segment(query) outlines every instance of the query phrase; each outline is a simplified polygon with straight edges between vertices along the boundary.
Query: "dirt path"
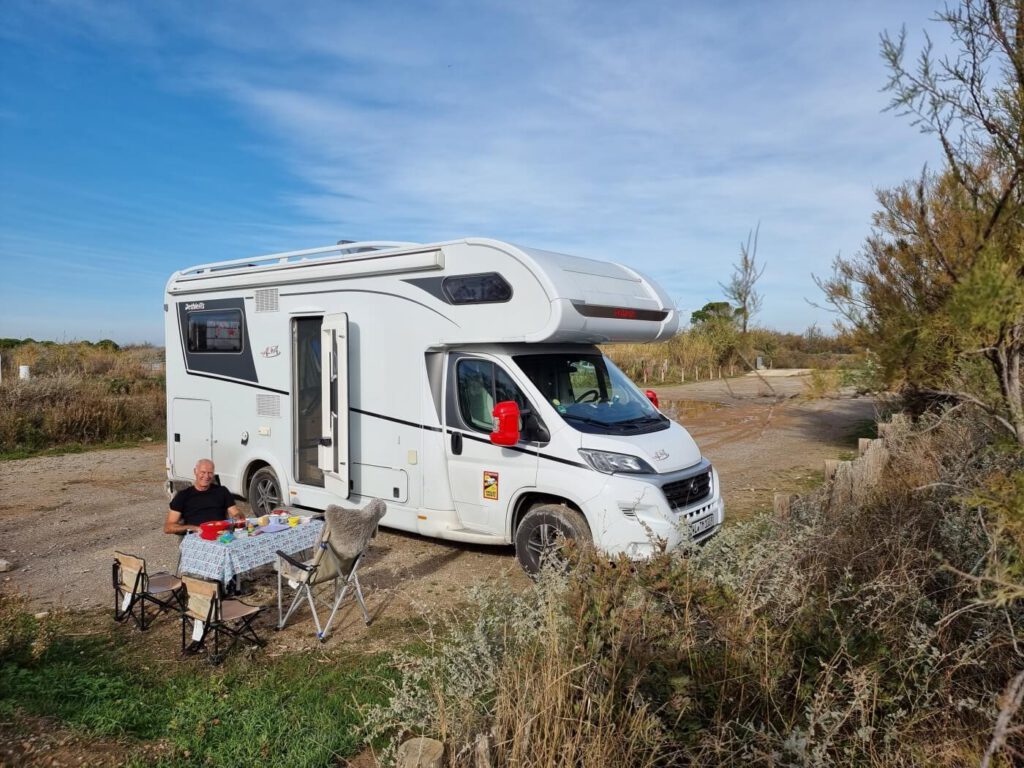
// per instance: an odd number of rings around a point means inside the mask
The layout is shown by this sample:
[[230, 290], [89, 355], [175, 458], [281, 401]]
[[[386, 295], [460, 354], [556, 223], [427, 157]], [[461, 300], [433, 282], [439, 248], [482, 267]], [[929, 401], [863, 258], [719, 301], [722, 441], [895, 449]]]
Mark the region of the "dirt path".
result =
[[[14, 570], [0, 576], [1, 587], [27, 593], [36, 607], [59, 605], [72, 609], [106, 608], [112, 599], [110, 583], [111, 552], [117, 548], [146, 557], [152, 570], [173, 570], [177, 556], [177, 538], [160, 533], [168, 502], [163, 490], [165, 449], [161, 443], [136, 447], [0, 463], [0, 558], [13, 562]], [[783, 400], [763, 396], [764, 385], [754, 378], [657, 388], [665, 411], [689, 428], [704, 452], [719, 468], [726, 500], [727, 519], [736, 520], [770, 504], [773, 492], [801, 490], [820, 469], [824, 459], [855, 448], [855, 430], [874, 415], [873, 403], [866, 399], [810, 400], [795, 396], [804, 390], [806, 376], [772, 378], [771, 382]], [[370, 611], [379, 618], [399, 620], [425, 612], [442, 611], [463, 599], [465, 586], [506, 578], [512, 587], [528, 583], [509, 549], [455, 544], [382, 530], [361, 573]], [[254, 603], [273, 604], [273, 579], [266, 575], [255, 583]], [[365, 631], [353, 612], [343, 623], [358, 635]]]

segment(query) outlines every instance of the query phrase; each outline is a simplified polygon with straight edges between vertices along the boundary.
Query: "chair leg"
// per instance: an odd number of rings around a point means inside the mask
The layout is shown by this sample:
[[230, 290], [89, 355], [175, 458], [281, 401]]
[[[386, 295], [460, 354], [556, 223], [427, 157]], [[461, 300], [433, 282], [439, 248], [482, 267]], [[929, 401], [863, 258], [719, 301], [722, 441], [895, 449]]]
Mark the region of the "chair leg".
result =
[[220, 630], [218, 626], [214, 625], [212, 629], [214, 637], [214, 652], [209, 657], [210, 663], [213, 665], [219, 665], [223, 660], [224, 656], [221, 655], [220, 650]]
[[322, 633], [321, 641], [325, 640], [335, 617], [348, 591], [351, 582], [348, 579], [339, 593], [336, 589], [336, 595], [331, 612], [325, 624], [325, 627]]
[[309, 604], [317, 632], [317, 637], [322, 641], [325, 637], [324, 633], [321, 628], [314, 600], [312, 586], [308, 585], [304, 585], [308, 604]]
[[370, 626], [371, 620], [366, 607], [361, 589], [361, 587], [356, 570], [353, 570], [352, 576], [355, 588], [355, 593], [363, 614], [365, 625]]
[[[287, 611], [282, 618], [280, 615], [280, 605], [279, 608], [279, 621], [277, 629], [282, 629], [285, 625], [287, 621], [292, 615], [298, 606], [304, 590], [308, 590], [308, 585], [300, 585], [300, 587], [296, 590], [291, 603]], [[279, 602], [280, 600], [280, 590], [279, 592]]]
[[258, 636], [252, 623], [259, 614], [255, 614], [257, 615], [250, 618], [242, 618], [241, 625], [238, 629], [238, 638], [245, 639], [253, 643], [259, 647], [264, 647], [267, 643]]

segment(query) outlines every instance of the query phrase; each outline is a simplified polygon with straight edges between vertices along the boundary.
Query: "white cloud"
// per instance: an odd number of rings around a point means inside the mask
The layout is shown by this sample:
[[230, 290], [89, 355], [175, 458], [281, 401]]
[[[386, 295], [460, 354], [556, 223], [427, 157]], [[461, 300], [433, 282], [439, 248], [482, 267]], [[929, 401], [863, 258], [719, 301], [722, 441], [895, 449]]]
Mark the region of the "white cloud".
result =
[[280, 235], [333, 232], [338, 236], [429, 239], [473, 234], [490, 235], [626, 261], [667, 283], [669, 292], [697, 305], [716, 298], [747, 231], [761, 220], [766, 299], [762, 322], [791, 329], [828, 321], [802, 304], [811, 292], [810, 272], [824, 272], [836, 250], [854, 251], [867, 233], [875, 185], [887, 186], [916, 173], [922, 161], [935, 156], [928, 142], [891, 115], [882, 115], [884, 70], [877, 54], [878, 33], [905, 20], [918, 27], [931, 12], [931, 3], [697, 5], [665, 2], [438, 3], [401, 5], [238, 3], [116, 7], [85, 1], [60, 5], [67, 18], [85, 22], [76, 32], [131, 49], [171, 87], [216, 94], [266, 137], [265, 152], [285, 161], [306, 189], [280, 193], [297, 220]]

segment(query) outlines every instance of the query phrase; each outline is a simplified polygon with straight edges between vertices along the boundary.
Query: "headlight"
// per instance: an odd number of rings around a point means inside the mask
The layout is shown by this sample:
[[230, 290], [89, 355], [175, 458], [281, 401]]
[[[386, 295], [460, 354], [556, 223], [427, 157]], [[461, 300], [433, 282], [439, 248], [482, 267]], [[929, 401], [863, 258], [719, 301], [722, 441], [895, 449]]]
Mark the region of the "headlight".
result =
[[579, 449], [579, 453], [594, 470], [608, 474], [617, 473], [654, 473], [653, 468], [640, 458], [631, 455], [588, 449]]

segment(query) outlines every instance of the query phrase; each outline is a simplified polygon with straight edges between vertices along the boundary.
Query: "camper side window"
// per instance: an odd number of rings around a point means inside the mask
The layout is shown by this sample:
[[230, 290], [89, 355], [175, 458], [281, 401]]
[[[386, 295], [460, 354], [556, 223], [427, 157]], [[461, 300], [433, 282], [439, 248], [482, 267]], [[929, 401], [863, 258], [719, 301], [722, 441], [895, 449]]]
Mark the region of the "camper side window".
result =
[[197, 311], [188, 313], [187, 341], [188, 351], [194, 353], [238, 353], [242, 351], [242, 312], [238, 310], [215, 310], [211, 311]]
[[517, 402], [521, 410], [529, 410], [529, 404], [525, 396], [504, 370], [489, 361], [474, 359], [459, 360], [457, 367], [457, 390], [460, 413], [464, 422], [474, 430], [489, 433], [494, 429], [492, 413], [495, 403], [510, 400]]
[[491, 272], [478, 274], [445, 277], [442, 283], [442, 290], [448, 302], [456, 305], [465, 304], [500, 303], [510, 301], [512, 294], [512, 289], [508, 282], [498, 273]]

